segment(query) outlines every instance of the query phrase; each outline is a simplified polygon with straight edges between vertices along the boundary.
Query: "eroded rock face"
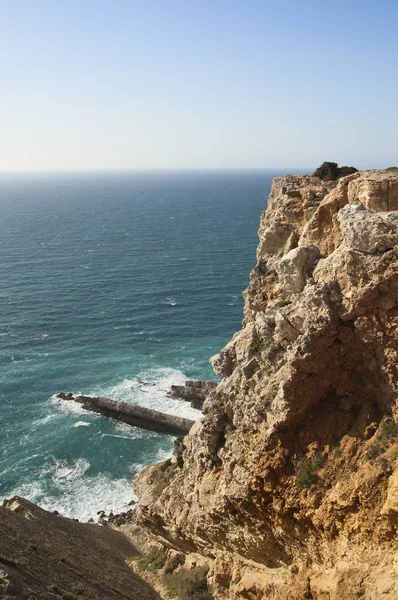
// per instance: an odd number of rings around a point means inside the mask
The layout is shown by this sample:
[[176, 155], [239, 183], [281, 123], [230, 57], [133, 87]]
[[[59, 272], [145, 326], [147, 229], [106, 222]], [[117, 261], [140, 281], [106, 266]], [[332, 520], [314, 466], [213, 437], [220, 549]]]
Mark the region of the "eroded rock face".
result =
[[398, 212], [381, 212], [373, 213], [365, 208], [360, 204], [350, 204], [342, 208], [339, 212], [338, 216], [341, 230], [345, 244], [352, 249], [373, 254], [376, 252], [383, 252], [396, 246], [398, 242]]
[[245, 294], [245, 326], [211, 362], [217, 374], [225, 378], [204, 402], [205, 417], [196, 423], [184, 441], [183, 463], [164, 488], [155, 490], [156, 465], [138, 474], [138, 495], [146, 499], [137, 509], [138, 521], [160, 539], [183, 552], [198, 551], [215, 559], [211, 573], [216, 598], [231, 599], [243, 598], [349, 600], [360, 597], [369, 600], [398, 598], [397, 534], [398, 524], [398, 367], [398, 243], [397, 230], [398, 174], [375, 171], [356, 173], [333, 183], [306, 176], [282, 177], [274, 180], [268, 208], [261, 218], [258, 261]]

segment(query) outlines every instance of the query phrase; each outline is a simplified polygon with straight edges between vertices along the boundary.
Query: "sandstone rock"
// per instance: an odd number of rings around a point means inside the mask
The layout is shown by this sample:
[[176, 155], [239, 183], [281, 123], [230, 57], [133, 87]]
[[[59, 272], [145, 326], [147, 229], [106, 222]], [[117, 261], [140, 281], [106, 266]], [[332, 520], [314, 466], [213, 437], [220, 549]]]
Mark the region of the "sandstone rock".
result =
[[349, 203], [360, 203], [366, 208], [373, 211], [394, 211], [398, 210], [398, 173], [391, 172], [369, 171], [361, 174], [350, 181], [348, 189], [348, 199]]
[[361, 205], [350, 204], [340, 210], [338, 216], [344, 241], [349, 248], [360, 251], [372, 253], [393, 248], [398, 242], [398, 213], [394, 212], [384, 213], [375, 213], [368, 211]]
[[381, 512], [382, 515], [398, 515], [398, 469], [397, 467], [391, 476], [390, 476], [388, 484], [387, 495], [386, 501], [383, 505]]
[[231, 341], [220, 351], [220, 353], [210, 358], [210, 362], [216, 374], [220, 377], [227, 377], [232, 374], [238, 363], [246, 360], [249, 356], [250, 345], [251, 345], [255, 337], [255, 329], [253, 324], [249, 324], [245, 329], [235, 335]]
[[301, 292], [304, 288], [307, 280], [311, 275], [316, 261], [320, 256], [319, 249], [313, 245], [303, 246], [290, 250], [276, 265], [276, 269], [282, 292], [289, 294]]
[[205, 419], [195, 424], [184, 440], [183, 466], [160, 494], [153, 494], [156, 482], [150, 466], [137, 480], [137, 522], [178, 550], [201, 552], [213, 561], [210, 575], [216, 599], [266, 598], [270, 600], [300, 600], [304, 597], [353, 600], [397, 599], [398, 579], [396, 526], [398, 489], [395, 463], [398, 450], [398, 436], [393, 426], [382, 436], [380, 426], [385, 416], [398, 424], [398, 246], [397, 230], [398, 174], [383, 171], [359, 172], [328, 184], [308, 176], [281, 177], [273, 182], [268, 208], [261, 218], [256, 266], [245, 294], [245, 325], [211, 362], [222, 381], [204, 402]]

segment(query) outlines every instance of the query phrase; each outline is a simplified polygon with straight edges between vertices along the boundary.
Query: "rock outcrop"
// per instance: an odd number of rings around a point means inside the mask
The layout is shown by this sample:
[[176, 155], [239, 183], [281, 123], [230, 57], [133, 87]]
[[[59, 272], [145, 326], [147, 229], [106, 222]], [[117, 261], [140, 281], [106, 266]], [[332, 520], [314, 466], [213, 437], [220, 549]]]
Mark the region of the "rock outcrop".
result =
[[161, 486], [157, 478], [160, 467], [153, 465], [137, 475], [137, 520], [161, 542], [184, 552], [199, 552], [212, 559], [211, 581], [216, 599], [329, 600], [373, 600], [398, 598], [398, 214], [398, 173], [368, 170], [329, 183], [308, 175], [275, 178], [267, 208], [261, 219], [257, 260], [246, 292], [243, 328], [211, 362], [222, 381], [204, 403], [205, 416], [186, 435], [180, 465]]
[[167, 395], [173, 398], [178, 398], [190, 402], [191, 406], [196, 409], [201, 410], [204, 402], [209, 393], [218, 385], [215, 381], [205, 380], [187, 380], [184, 385], [172, 385]]

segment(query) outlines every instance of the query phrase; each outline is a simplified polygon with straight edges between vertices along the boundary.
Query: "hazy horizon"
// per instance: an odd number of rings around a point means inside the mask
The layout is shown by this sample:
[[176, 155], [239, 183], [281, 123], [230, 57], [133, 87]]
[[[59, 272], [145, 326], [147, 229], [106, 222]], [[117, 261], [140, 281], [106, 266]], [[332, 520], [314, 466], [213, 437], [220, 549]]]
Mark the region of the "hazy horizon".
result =
[[395, 34], [398, 6], [388, 0], [379, 3], [337, 0], [332, 6], [312, 0], [300, 4], [291, 0], [268, 2], [258, 0], [188, 3], [183, 1], [93, 0], [82, 3], [77, 0], [53, 2], [49, 0], [17, 0], [12, 3], [2, 3], [0, 29], [0, 73], [3, 89], [0, 99], [0, 172], [43, 172], [175, 170], [309, 170], [328, 160], [364, 169], [388, 167], [397, 163], [398, 120], [394, 118], [398, 99], [398, 84], [394, 76], [398, 42]]

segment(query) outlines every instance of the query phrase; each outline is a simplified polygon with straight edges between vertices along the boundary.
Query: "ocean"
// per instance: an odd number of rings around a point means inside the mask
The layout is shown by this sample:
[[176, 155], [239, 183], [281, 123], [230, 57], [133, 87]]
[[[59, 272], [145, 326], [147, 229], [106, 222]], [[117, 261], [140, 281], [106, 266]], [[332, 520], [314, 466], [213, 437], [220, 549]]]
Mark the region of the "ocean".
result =
[[[173, 437], [141, 430], [84, 411], [80, 406], [54, 399], [60, 390], [109, 397], [192, 418], [201, 416], [188, 403], [166, 397], [170, 385], [183, 383], [186, 379], [216, 378], [208, 362], [241, 326], [243, 303], [241, 293], [248, 283], [250, 270], [255, 264], [258, 225], [275, 172], [266, 171], [218, 172], [143, 172], [0, 175], [0, 307], [0, 500], [18, 493], [47, 509], [82, 520], [96, 517], [97, 511], [122, 510], [133, 497], [132, 478], [143, 466], [166, 459], [172, 453]], [[140, 379], [154, 385], [140, 387]]]

